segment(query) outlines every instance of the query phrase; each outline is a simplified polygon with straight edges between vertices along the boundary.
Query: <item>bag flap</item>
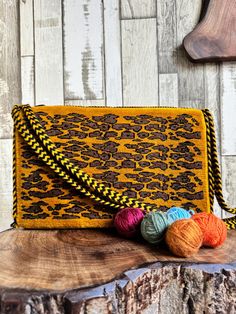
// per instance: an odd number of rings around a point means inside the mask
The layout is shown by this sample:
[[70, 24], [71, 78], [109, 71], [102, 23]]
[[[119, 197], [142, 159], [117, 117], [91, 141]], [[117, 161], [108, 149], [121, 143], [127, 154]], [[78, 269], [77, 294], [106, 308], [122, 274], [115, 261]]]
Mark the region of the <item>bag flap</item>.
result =
[[[189, 209], [209, 211], [208, 178], [206, 132], [204, 117], [201, 110], [193, 109], [174, 108], [94, 107], [64, 106], [41, 106], [32, 108], [49, 137], [61, 152], [73, 163], [89, 175], [110, 188], [128, 197], [137, 199], [158, 209], [165, 210], [173, 206], [180, 206]], [[16, 161], [17, 223], [24, 227], [42, 227], [49, 228], [53, 226], [58, 228], [73, 227], [106, 227], [111, 226], [113, 216], [116, 210], [98, 203], [84, 196], [64, 181], [47, 165], [41, 160], [16, 131]], [[30, 126], [25, 122], [32, 133]]]

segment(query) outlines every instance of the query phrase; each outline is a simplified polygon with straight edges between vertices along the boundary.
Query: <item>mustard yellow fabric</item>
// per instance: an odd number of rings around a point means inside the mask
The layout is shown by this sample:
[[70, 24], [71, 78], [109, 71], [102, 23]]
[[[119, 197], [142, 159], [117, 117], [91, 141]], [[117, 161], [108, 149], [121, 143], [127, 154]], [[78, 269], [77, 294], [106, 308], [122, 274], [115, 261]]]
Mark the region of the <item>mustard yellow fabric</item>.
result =
[[[93, 107], [65, 106], [40, 106], [33, 109], [51, 139], [61, 151], [86, 173], [118, 192], [146, 203], [155, 205], [157, 210], [165, 210], [173, 206], [180, 206], [186, 208], [210, 212], [206, 134], [206, 128], [202, 110], [177, 108]], [[16, 165], [16, 176], [15, 185], [17, 201], [17, 225], [24, 228], [88, 228], [111, 227], [116, 210], [97, 204], [83, 196], [62, 180], [46, 165], [41, 161], [24, 141], [16, 130], [15, 133]]]

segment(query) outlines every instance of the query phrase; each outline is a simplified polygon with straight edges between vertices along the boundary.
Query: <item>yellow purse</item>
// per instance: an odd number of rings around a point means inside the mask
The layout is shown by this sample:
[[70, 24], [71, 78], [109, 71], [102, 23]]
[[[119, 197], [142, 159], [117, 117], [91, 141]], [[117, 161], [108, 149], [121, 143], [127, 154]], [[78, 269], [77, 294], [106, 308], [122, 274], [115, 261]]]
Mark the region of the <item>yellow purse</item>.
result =
[[[32, 228], [74, 228], [111, 227], [115, 213], [122, 207], [138, 207], [145, 211], [164, 210], [174, 206], [201, 211], [211, 212], [215, 195], [221, 208], [235, 215], [236, 209], [231, 209], [226, 205], [222, 194], [220, 170], [218, 165], [213, 120], [208, 110], [154, 107], [90, 107], [68, 106], [43, 106], [15, 105], [12, 112], [14, 123], [14, 205], [13, 214], [15, 227]], [[225, 219], [228, 228], [235, 228], [236, 218]]]

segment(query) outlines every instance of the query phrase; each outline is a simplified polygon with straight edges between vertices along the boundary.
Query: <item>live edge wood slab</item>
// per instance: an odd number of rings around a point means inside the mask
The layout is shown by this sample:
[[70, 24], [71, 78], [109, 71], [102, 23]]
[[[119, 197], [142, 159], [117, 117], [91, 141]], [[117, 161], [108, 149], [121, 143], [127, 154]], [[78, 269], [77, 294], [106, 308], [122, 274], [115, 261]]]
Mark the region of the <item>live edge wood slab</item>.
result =
[[127, 240], [120, 237], [112, 230], [30, 230], [12, 229], [0, 233], [0, 313], [54, 314], [63, 313], [143, 313], [147, 314], [158, 313], [236, 313], [236, 231], [229, 231], [227, 240], [223, 246], [214, 250], [205, 248], [192, 258], [187, 259], [175, 257], [164, 246], [160, 247], [151, 246], [141, 240], [135, 241]]

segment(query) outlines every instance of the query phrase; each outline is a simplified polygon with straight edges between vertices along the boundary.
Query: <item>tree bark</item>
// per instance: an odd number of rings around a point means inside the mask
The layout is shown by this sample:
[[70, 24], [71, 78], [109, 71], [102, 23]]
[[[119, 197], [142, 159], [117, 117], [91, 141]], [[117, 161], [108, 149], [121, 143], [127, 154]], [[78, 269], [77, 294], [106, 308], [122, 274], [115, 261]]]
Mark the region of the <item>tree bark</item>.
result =
[[141, 240], [133, 241], [120, 238], [111, 230], [26, 230], [14, 229], [0, 233], [0, 313], [46, 314], [51, 313], [151, 313], [236, 313], [236, 231], [228, 231], [228, 239], [222, 247], [215, 249], [202, 248], [194, 257], [186, 259], [173, 256], [164, 245], [160, 247], [151, 246]]

